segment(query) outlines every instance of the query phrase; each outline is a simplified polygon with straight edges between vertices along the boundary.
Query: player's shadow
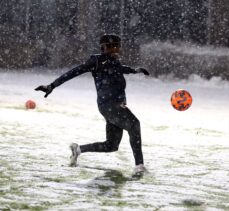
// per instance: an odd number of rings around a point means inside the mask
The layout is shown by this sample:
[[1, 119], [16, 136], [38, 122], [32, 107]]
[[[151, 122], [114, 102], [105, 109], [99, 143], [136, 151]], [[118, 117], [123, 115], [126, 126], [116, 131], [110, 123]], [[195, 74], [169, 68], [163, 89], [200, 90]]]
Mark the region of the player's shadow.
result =
[[117, 170], [109, 169], [104, 170], [105, 172], [102, 176], [96, 177], [87, 184], [88, 187], [99, 190], [98, 191], [98, 195], [106, 195], [114, 197], [119, 197], [121, 196], [122, 188], [127, 182], [130, 182], [134, 180], [138, 180], [142, 177], [134, 176], [128, 177], [124, 176], [122, 172]]

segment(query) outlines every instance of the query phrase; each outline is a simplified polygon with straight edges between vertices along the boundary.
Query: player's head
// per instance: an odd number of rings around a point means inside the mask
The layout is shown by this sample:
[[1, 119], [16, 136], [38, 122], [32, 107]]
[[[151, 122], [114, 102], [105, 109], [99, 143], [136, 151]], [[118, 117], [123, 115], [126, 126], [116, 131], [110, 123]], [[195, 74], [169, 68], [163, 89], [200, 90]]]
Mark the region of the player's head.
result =
[[107, 35], [103, 35], [100, 39], [101, 51], [102, 53], [119, 54], [121, 49], [121, 38], [119, 36], [111, 34], [105, 34]]

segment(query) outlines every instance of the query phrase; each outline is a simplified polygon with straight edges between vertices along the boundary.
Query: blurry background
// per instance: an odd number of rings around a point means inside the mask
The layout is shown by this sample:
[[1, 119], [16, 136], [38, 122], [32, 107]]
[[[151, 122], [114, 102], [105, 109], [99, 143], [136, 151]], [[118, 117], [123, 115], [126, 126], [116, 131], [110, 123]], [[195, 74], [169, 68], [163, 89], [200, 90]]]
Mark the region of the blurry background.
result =
[[156, 77], [162, 74], [170, 74], [180, 78], [188, 77], [191, 73], [207, 78], [218, 75], [224, 79], [229, 79], [229, 0], [223, 0], [110, 0], [33, 0], [1, 0], [0, 5], [0, 66], [1, 70], [17, 69], [21, 71], [29, 68], [31, 72], [35, 69], [56, 71], [65, 67], [69, 68], [82, 62], [92, 53], [100, 53], [98, 42], [100, 36], [105, 33], [114, 33], [120, 35], [123, 41], [123, 63], [130, 65], [137, 66], [143, 65], [151, 71], [152, 75]]

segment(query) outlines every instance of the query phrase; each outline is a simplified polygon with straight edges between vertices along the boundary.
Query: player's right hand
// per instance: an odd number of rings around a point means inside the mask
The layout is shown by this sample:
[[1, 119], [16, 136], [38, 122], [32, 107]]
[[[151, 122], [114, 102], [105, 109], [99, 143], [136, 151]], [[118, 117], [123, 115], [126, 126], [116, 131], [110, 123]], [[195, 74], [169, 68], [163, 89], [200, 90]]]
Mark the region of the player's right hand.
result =
[[42, 91], [46, 93], [44, 96], [45, 98], [53, 91], [54, 87], [50, 84], [51, 85], [43, 85], [39, 86], [36, 88], [34, 89], [37, 91]]

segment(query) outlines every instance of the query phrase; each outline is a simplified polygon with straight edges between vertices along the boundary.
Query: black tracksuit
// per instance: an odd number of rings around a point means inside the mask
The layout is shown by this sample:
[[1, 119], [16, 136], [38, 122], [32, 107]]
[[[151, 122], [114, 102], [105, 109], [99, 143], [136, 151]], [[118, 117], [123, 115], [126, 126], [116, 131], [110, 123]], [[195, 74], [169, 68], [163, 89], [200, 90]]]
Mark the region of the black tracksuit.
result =
[[126, 106], [126, 96], [125, 94], [126, 82], [123, 74], [136, 73], [136, 71], [129, 67], [122, 65], [119, 60], [112, 56], [108, 54], [100, 54], [96, 55], [92, 55], [85, 63], [74, 68], [61, 76], [52, 83], [52, 87], [56, 87], [69, 80], [77, 76], [87, 72], [91, 72], [94, 79], [97, 92], [97, 99], [98, 107], [100, 112], [104, 117], [106, 121], [106, 142], [99, 142], [91, 144], [81, 145], [80, 148], [82, 153], [87, 152], [110, 152], [117, 151], [123, 134], [123, 129], [128, 131], [130, 138], [130, 142], [133, 152], [135, 160], [135, 165], [143, 164], [143, 158], [141, 146], [141, 139], [140, 122], [134, 115]]

